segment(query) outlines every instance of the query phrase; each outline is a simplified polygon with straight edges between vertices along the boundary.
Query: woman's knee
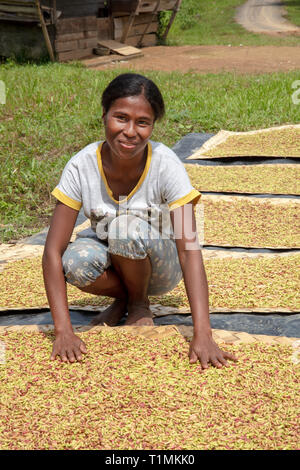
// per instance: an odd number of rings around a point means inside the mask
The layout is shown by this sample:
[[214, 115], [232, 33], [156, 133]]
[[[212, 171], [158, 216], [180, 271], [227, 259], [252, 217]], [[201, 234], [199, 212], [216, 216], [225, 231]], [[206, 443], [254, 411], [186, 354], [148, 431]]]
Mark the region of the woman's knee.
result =
[[98, 277], [102, 275], [105, 270], [110, 264], [110, 259], [109, 254], [102, 249], [100, 250], [95, 247], [93, 243], [82, 243], [81, 239], [76, 245], [75, 241], [65, 252], [62, 257], [63, 268], [66, 280], [70, 283], [78, 287], [86, 287], [95, 281]]
[[179, 269], [174, 272], [170, 274], [166, 272], [160, 274], [156, 272], [153, 273], [149, 283], [148, 290], [148, 295], [153, 295], [157, 296], [164, 295], [173, 290], [179, 283], [183, 279], [182, 271]]
[[174, 289], [182, 279], [183, 275], [178, 256], [176, 245], [173, 240], [159, 240], [152, 243], [151, 252], [152, 274], [149, 285], [149, 295], [162, 295]]

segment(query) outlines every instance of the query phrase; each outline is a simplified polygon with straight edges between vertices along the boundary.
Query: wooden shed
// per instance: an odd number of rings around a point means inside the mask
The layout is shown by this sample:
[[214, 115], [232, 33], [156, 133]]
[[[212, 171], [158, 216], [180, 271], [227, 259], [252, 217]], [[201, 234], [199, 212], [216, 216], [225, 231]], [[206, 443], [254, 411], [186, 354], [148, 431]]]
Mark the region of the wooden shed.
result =
[[112, 40], [138, 47], [157, 45], [158, 15], [161, 11], [173, 10], [169, 24], [173, 22], [182, 0], [38, 0], [0, 0], [0, 56], [7, 57], [13, 56], [28, 59], [36, 59], [44, 57], [49, 54], [52, 60], [64, 61], [80, 59], [91, 57], [96, 53], [99, 41]]

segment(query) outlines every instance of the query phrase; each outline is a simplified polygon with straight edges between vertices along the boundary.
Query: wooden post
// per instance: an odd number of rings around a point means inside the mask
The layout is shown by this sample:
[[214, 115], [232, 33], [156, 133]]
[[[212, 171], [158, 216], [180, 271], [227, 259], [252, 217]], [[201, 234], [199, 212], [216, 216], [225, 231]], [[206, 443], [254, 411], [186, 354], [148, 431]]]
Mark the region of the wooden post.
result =
[[[109, 21], [110, 31], [110, 39], [114, 39], [114, 23], [112, 11], [111, 2], [113, 0], [108, 0], [107, 4], [108, 12]], [[99, 38], [99, 33], [98, 36]]]
[[157, 0], [157, 2], [151, 18], [150, 22], [147, 24], [145, 29], [138, 43], [137, 47], [141, 47], [142, 46], [142, 42], [145, 35], [146, 34], [149, 27], [154, 20], [155, 18], [160, 5], [161, 0]]
[[125, 43], [129, 33], [134, 21], [135, 17], [138, 13], [140, 5], [141, 0], [138, 0], [138, 2], [135, 11], [132, 12], [129, 18], [128, 22], [126, 26], [120, 42], [123, 43]]
[[53, 0], [53, 23], [56, 24], [57, 22], [57, 11], [56, 4], [56, 0]]
[[51, 61], [54, 62], [55, 60], [54, 54], [52, 46], [48, 33], [47, 29], [42, 12], [40, 7], [40, 3], [39, 0], [35, 0], [35, 3], [38, 11], [38, 15], [40, 20], [40, 22], [44, 36], [46, 44]]
[[183, 0], [177, 0], [177, 2], [173, 10], [170, 20], [164, 33], [162, 37], [162, 40], [165, 40], [167, 36], [173, 22], [176, 16], [176, 15], [180, 8], [182, 1]]

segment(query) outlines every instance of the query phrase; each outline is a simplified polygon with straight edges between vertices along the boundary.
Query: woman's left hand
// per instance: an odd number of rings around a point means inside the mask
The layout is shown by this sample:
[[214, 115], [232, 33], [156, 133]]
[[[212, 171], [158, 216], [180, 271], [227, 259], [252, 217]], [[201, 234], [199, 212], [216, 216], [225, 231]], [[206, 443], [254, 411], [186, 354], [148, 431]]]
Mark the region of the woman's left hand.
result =
[[190, 344], [189, 355], [190, 362], [191, 364], [195, 363], [199, 360], [203, 369], [207, 369], [210, 362], [214, 367], [220, 368], [224, 366], [228, 367], [229, 365], [226, 359], [234, 360], [235, 362], [239, 360], [232, 354], [221, 350], [215, 342], [210, 334], [206, 333], [194, 335]]

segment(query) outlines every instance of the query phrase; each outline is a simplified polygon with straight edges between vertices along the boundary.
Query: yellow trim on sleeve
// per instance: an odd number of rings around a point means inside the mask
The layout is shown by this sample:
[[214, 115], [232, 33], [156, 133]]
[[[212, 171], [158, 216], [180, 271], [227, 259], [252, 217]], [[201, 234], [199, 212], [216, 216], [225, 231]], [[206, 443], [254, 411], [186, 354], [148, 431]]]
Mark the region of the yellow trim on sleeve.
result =
[[170, 210], [173, 210], [184, 205], [192, 201], [193, 201], [193, 206], [197, 204], [202, 195], [198, 190], [194, 189], [191, 192], [179, 199], [168, 204]]
[[117, 200], [113, 197], [113, 193], [109, 186], [103, 169], [101, 152], [104, 141], [98, 147], [96, 151], [99, 170], [101, 176], [103, 180], [108, 194], [111, 199], [117, 204], [121, 204], [129, 200], [140, 187], [144, 181], [148, 173], [150, 167], [152, 156], [152, 147], [149, 141], [147, 147], [147, 158], [144, 170], [137, 184], [130, 193], [127, 197], [121, 200]]
[[79, 211], [82, 205], [82, 203], [74, 200], [67, 196], [63, 193], [56, 187], [51, 193], [52, 195], [58, 199], [58, 200], [66, 205], [71, 208]]

